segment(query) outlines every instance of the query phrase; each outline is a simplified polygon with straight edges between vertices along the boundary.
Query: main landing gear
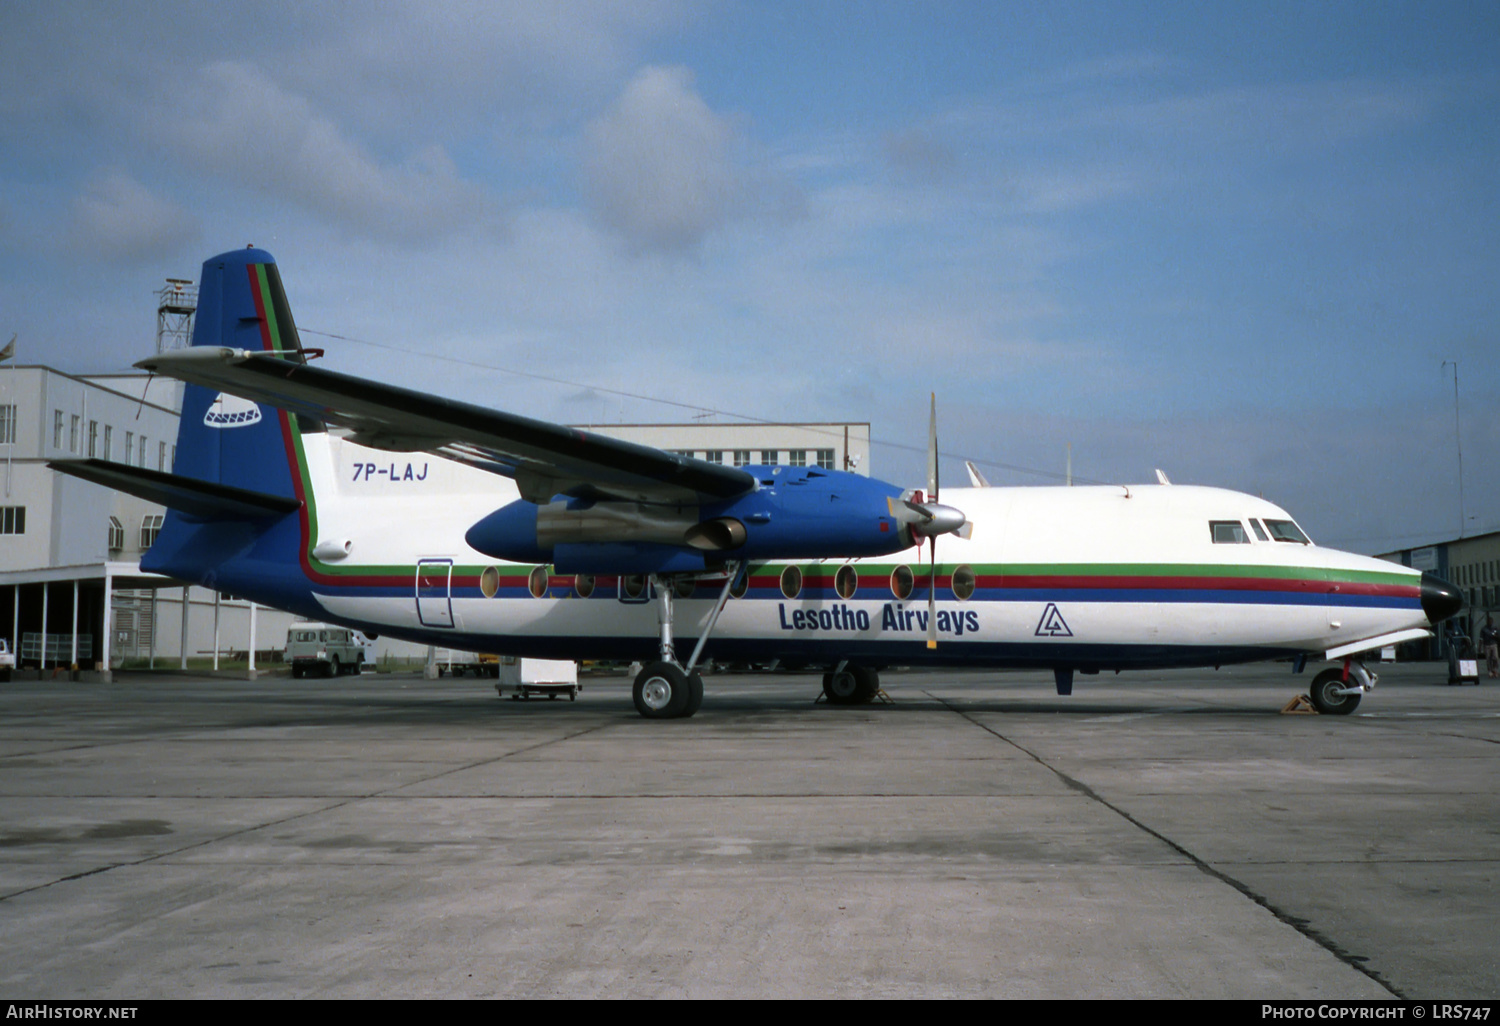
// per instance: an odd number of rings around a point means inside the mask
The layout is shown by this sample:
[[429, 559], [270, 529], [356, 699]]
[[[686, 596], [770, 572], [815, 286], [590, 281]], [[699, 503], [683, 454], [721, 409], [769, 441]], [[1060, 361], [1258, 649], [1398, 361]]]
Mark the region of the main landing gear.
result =
[[1345, 660], [1344, 666], [1328, 668], [1316, 675], [1309, 689], [1309, 700], [1321, 715], [1348, 715], [1358, 706], [1363, 694], [1375, 686], [1377, 678], [1361, 664], [1352, 660]]
[[879, 675], [874, 669], [845, 661], [839, 664], [823, 676], [823, 693], [831, 705], [858, 705], [871, 703], [879, 692]]
[[638, 712], [644, 717], [654, 719], [688, 718], [695, 714], [702, 704], [704, 691], [702, 677], [693, 669], [726, 604], [731, 587], [741, 569], [741, 563], [730, 563], [722, 592], [685, 668], [678, 664], [673, 641], [672, 581], [654, 574], [652, 580], [657, 595], [660, 632], [659, 660], [648, 665], [637, 675], [633, 687], [633, 701]]

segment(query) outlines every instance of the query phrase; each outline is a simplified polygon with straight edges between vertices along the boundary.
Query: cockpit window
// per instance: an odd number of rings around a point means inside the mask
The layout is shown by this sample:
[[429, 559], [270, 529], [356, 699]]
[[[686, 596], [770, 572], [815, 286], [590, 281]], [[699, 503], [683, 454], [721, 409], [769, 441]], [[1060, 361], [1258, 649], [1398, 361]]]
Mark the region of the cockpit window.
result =
[[1249, 538], [1241, 522], [1237, 521], [1210, 521], [1212, 539], [1215, 544], [1249, 544]]
[[1251, 518], [1249, 522], [1256, 536], [1259, 541], [1268, 541], [1269, 539], [1259, 520]]
[[1265, 524], [1273, 539], [1277, 541], [1311, 544], [1310, 540], [1295, 523], [1289, 520], [1276, 520], [1266, 519]]

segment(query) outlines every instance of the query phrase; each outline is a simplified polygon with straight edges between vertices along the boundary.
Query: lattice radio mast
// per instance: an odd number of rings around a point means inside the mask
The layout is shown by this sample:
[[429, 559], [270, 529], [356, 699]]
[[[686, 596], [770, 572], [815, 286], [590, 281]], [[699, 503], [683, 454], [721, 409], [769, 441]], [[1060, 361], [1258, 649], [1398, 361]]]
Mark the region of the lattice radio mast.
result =
[[185, 348], [191, 344], [192, 326], [198, 298], [198, 286], [188, 280], [168, 278], [166, 284], [157, 293], [158, 300], [156, 344], [157, 353], [161, 354], [171, 350]]

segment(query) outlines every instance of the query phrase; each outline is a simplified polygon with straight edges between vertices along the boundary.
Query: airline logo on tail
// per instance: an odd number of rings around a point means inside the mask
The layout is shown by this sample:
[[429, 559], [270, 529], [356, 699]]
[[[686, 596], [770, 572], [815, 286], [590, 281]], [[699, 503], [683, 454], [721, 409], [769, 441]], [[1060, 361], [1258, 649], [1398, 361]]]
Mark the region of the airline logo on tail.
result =
[[206, 412], [203, 421], [206, 426], [223, 429], [248, 426], [261, 422], [262, 416], [259, 406], [252, 401], [220, 392]]

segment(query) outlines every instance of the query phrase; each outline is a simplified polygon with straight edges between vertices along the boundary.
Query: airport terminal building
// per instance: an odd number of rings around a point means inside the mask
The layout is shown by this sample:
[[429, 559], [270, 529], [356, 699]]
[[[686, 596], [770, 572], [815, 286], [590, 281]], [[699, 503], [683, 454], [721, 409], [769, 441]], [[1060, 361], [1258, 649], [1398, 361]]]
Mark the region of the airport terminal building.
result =
[[[1465, 608], [1446, 625], [1449, 631], [1456, 631], [1475, 641], [1487, 615], [1500, 615], [1500, 532], [1490, 532], [1381, 554], [1379, 558], [1435, 574], [1461, 590], [1465, 598]], [[1429, 643], [1428, 656], [1435, 658], [1444, 654], [1435, 640]]]

